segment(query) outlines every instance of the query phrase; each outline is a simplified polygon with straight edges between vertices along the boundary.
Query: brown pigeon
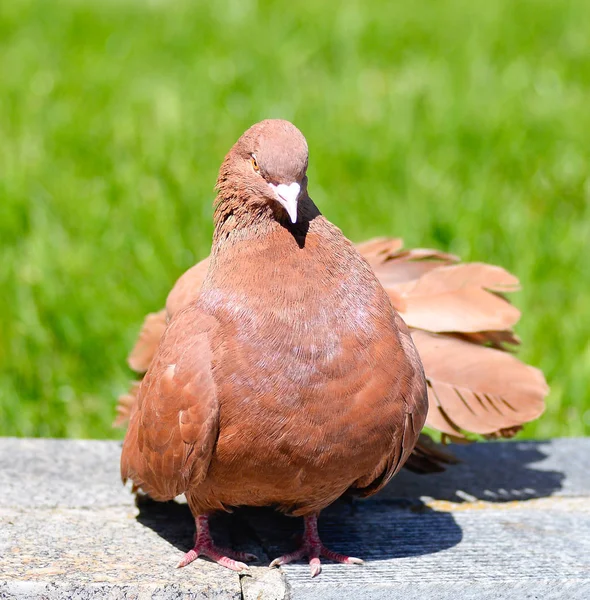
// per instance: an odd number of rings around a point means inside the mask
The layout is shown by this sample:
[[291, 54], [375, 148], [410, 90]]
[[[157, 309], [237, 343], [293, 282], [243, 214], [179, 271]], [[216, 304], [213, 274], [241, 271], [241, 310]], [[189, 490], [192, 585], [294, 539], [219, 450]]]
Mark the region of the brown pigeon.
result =
[[[237, 506], [273, 506], [292, 515], [304, 517], [304, 533], [300, 549], [272, 561], [273, 566], [308, 556], [313, 577], [320, 572], [320, 556], [342, 563], [363, 562], [326, 549], [319, 538], [316, 521], [321, 510], [350, 490], [369, 496], [385, 486], [410, 457], [425, 421], [428, 407], [427, 387], [422, 365], [410, 334], [369, 264], [335, 226], [324, 218], [307, 194], [308, 149], [304, 136], [290, 122], [267, 119], [246, 131], [226, 156], [219, 173], [214, 217], [215, 229], [210, 261], [200, 287], [195, 289], [189, 276], [169, 298], [171, 317], [133, 403], [121, 459], [121, 474], [156, 500], [169, 500], [184, 492], [196, 522], [195, 544], [178, 566], [185, 566], [201, 555], [239, 572], [251, 556], [214, 546], [208, 529], [208, 514]], [[146, 360], [152, 349], [145, 335], [139, 352]], [[150, 322], [161, 330], [164, 322], [153, 315]]]
[[[400, 239], [380, 238], [357, 244], [357, 249], [368, 262], [386, 290], [392, 303], [410, 328], [424, 366], [428, 386], [429, 406], [427, 425], [442, 432], [447, 439], [463, 439], [468, 431], [491, 437], [511, 437], [527, 422], [536, 418], [543, 412], [548, 388], [541, 371], [520, 362], [510, 351], [520, 342], [512, 330], [520, 316], [519, 311], [505, 299], [504, 294], [518, 289], [518, 280], [504, 269], [481, 263], [461, 264], [455, 256], [428, 249], [404, 250]], [[138, 339], [128, 359], [131, 368], [142, 374], [148, 369], [167, 323], [177, 312], [197, 297], [209, 266], [208, 257], [182, 275], [170, 293], [164, 310], [147, 316]], [[423, 433], [406, 467], [421, 471], [440, 470], [440, 463], [450, 462], [450, 455], [437, 453]], [[117, 425], [126, 424], [138, 387], [136, 381], [128, 393], [119, 398]]]

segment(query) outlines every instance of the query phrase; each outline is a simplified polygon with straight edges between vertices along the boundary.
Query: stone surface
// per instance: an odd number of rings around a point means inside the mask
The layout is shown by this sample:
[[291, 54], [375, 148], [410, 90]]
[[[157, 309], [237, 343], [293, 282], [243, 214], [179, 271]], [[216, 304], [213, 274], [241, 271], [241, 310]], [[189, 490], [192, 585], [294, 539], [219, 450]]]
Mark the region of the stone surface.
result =
[[241, 598], [239, 575], [206, 561], [199, 561], [198, 568], [175, 569], [175, 565], [191, 546], [194, 525], [185, 506], [152, 505], [148, 502], [138, 508], [129, 490], [123, 487], [118, 471], [120, 444], [115, 442], [11, 439], [0, 439], [0, 598], [74, 598], [79, 599], [94, 598], [181, 599], [187, 600]]
[[118, 465], [122, 445], [116, 442], [77, 440], [0, 438], [0, 507], [14, 506], [23, 509], [34, 507], [88, 508], [92, 507], [133, 506], [133, 498], [121, 484]]
[[403, 472], [381, 494], [365, 501], [343, 499], [324, 512], [319, 525], [323, 540], [331, 549], [365, 558], [365, 566], [324, 564], [322, 575], [312, 581], [307, 564], [299, 563], [271, 570], [265, 567], [274, 557], [293, 548], [302, 523], [269, 510], [243, 509], [214, 518], [212, 530], [217, 542], [258, 554], [260, 560], [247, 576], [240, 576], [202, 559], [183, 569], [173, 568], [183, 553], [191, 547], [194, 526], [187, 505], [177, 502], [160, 504], [145, 500], [136, 505], [130, 492], [121, 485], [118, 473], [120, 446], [117, 442], [7, 439], [0, 439], [0, 598], [158, 598], [242, 598], [259, 600], [377, 598], [443, 598], [484, 600], [488, 598], [590, 599], [590, 439], [543, 442], [505, 442], [451, 448], [464, 462], [439, 475], [421, 476]]
[[307, 570], [299, 565], [284, 567], [292, 598], [340, 599], [344, 598], [399, 599], [444, 598], [540, 598], [590, 599], [590, 507], [586, 498], [570, 499], [547, 499], [503, 505], [482, 503], [457, 505], [437, 503], [409, 510], [392, 504], [364, 505], [357, 509], [350, 539], [343, 529], [352, 519], [326, 519], [323, 529], [325, 542], [341, 551], [364, 557], [367, 565], [360, 568], [327, 565], [317, 580], [310, 580]]
[[244, 600], [288, 600], [289, 595], [284, 575], [280, 570], [275, 568], [262, 567], [252, 569], [253, 572], [251, 577], [244, 576], [241, 578], [242, 590]]

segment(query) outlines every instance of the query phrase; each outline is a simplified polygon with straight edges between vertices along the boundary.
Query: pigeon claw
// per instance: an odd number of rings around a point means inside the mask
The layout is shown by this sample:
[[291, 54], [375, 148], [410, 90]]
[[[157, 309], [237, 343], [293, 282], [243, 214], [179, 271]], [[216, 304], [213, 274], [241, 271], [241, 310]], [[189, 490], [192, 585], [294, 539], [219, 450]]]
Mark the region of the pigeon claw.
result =
[[206, 557], [220, 565], [237, 572], [248, 571], [249, 567], [244, 561], [255, 561], [259, 559], [255, 555], [247, 552], [234, 551], [228, 548], [224, 548], [218, 547], [214, 544], [209, 532], [208, 517], [204, 516], [200, 516], [196, 518], [197, 532], [193, 549], [186, 553], [182, 560], [178, 563], [177, 568], [185, 567], [199, 557]]
[[186, 553], [182, 560], [178, 563], [177, 568], [185, 567], [199, 557], [206, 557], [220, 565], [238, 572], [250, 570], [248, 566], [244, 561], [253, 561], [258, 560], [256, 556], [252, 554], [243, 552], [233, 551], [227, 548], [219, 548], [211, 544], [197, 546]]
[[317, 576], [321, 571], [321, 567], [320, 556], [334, 562], [348, 564], [356, 564], [360, 565], [364, 564], [364, 560], [354, 557], [348, 556], [331, 551], [322, 544], [317, 531], [317, 516], [310, 517], [305, 517], [305, 532], [300, 546], [296, 551], [279, 557], [275, 559], [270, 563], [270, 567], [277, 567], [307, 557], [309, 558], [310, 572], [312, 578]]
[[303, 546], [295, 552], [281, 556], [275, 559], [270, 563], [270, 567], [277, 567], [309, 556], [310, 573], [312, 578], [320, 574], [321, 568], [320, 556], [335, 562], [347, 564], [356, 564], [360, 565], [365, 564], [363, 560], [358, 558], [344, 555], [334, 552], [321, 545], [310, 547], [304, 542]]

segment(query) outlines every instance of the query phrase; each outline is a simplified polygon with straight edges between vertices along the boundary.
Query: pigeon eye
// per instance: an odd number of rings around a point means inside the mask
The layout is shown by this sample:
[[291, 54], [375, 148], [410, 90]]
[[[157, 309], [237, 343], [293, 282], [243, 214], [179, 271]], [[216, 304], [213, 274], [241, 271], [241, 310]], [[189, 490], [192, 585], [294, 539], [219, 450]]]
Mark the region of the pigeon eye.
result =
[[260, 170], [260, 168], [256, 159], [256, 157], [253, 153], [251, 156], [251, 161], [252, 167], [254, 170], [254, 171], [258, 173]]

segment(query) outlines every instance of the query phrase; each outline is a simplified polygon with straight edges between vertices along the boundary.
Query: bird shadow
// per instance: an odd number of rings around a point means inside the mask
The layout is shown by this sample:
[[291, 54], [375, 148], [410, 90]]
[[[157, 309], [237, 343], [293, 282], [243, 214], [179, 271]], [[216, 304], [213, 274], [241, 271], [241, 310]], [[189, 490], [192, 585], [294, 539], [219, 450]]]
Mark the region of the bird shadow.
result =
[[479, 500], [490, 502], [503, 502], [536, 499], [553, 495], [562, 488], [565, 476], [562, 472], [551, 469], [551, 442], [533, 441], [511, 441], [509, 442], [494, 442], [464, 445], [451, 445], [446, 448], [460, 460], [459, 464], [450, 466], [442, 473], [422, 475], [403, 470], [377, 497], [382, 499], [393, 498], [412, 498], [427, 497], [436, 500], [446, 500], [454, 502], [462, 502]]
[[[408, 557], [434, 553], [457, 545], [462, 540], [462, 532], [451, 513], [432, 509], [419, 500], [398, 502], [394, 504], [343, 498], [322, 512], [319, 522], [320, 537], [327, 547], [338, 552], [360, 557], [367, 561]], [[241, 507], [231, 513], [217, 514], [211, 519], [211, 530], [216, 543], [220, 546], [253, 553], [257, 555], [261, 564], [268, 564], [274, 558], [292, 551], [297, 547], [302, 530], [302, 519], [288, 517], [270, 508]], [[138, 503], [139, 513], [136, 519], [182, 552], [188, 552], [193, 546], [195, 524], [187, 504], [176, 500], [161, 503], [148, 499], [143, 499]], [[426, 531], [436, 531], [438, 535], [422, 535]]]
[[[463, 502], [479, 500], [501, 502], [546, 497], [562, 488], [564, 474], [534, 465], [547, 459], [544, 442], [511, 442], [500, 444], [485, 444], [466, 446], [454, 446], [450, 449], [462, 462], [447, 469], [444, 473], [420, 476], [403, 470], [381, 493], [367, 500], [344, 497], [323, 511], [319, 523], [320, 536], [326, 546], [338, 552], [358, 556], [368, 561], [384, 560], [431, 554], [453, 547], [461, 542], [463, 534], [451, 511], [432, 504], [427, 499]], [[263, 564], [295, 548], [302, 529], [302, 520], [288, 517], [269, 508], [242, 507], [231, 513], [216, 514], [212, 519], [212, 533], [217, 544], [256, 554]], [[138, 521], [151, 529], [182, 552], [187, 552], [193, 545], [194, 521], [187, 504], [181, 501], [161, 503], [138, 497]]]

